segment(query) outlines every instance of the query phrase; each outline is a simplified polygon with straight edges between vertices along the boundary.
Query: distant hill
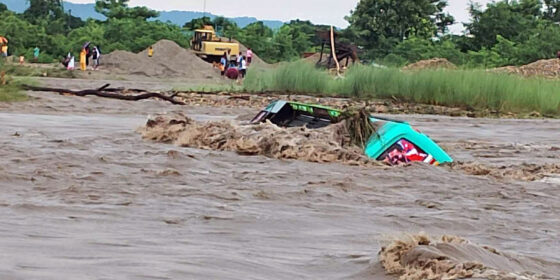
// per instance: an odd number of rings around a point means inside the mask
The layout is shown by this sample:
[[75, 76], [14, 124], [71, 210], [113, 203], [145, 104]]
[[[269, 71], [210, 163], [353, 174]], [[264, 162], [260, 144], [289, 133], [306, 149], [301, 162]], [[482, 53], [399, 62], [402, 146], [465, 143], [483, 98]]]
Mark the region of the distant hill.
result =
[[[164, 22], [168, 21], [177, 25], [182, 26], [193, 19], [202, 17], [205, 13], [192, 11], [160, 11], [160, 16], [156, 19]], [[89, 18], [104, 20], [104, 16], [96, 12], [94, 8], [96, 4], [78, 4], [64, 1], [64, 9], [71, 12], [72, 15], [79, 17], [85, 20]], [[16, 12], [21, 13], [28, 7], [27, 1], [23, 0], [0, 0], [0, 3], [6, 4], [9, 9]], [[257, 18], [251, 17], [238, 17], [234, 18], [228, 18], [239, 26], [244, 27], [252, 23], [259, 21]], [[283, 21], [269, 20], [262, 20], [265, 25], [273, 29], [277, 29], [283, 25]], [[209, 14], [205, 14], [211, 18], [214, 18], [218, 15]]]
[[13, 11], [20, 12], [24, 11], [28, 5], [27, 4], [25, 0], [0, 0], [0, 3], [3, 3], [7, 5], [8, 9]]

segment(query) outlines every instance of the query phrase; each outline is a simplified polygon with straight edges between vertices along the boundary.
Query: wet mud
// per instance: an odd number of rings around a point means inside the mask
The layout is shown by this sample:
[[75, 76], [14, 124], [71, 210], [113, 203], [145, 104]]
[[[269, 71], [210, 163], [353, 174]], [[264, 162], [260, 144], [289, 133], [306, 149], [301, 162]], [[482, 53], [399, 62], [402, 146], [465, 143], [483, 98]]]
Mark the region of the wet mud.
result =
[[[560, 182], [556, 173], [560, 155], [558, 142], [559, 120], [476, 119], [427, 115], [401, 115], [392, 117], [406, 120], [438, 142], [459, 162], [456, 167], [435, 167], [419, 164], [397, 168], [347, 165], [339, 162], [319, 163], [258, 154], [249, 156], [226, 149], [202, 149], [172, 145], [173, 137], [163, 143], [145, 139], [136, 131], [147, 123], [147, 115], [187, 114], [197, 126], [242, 121], [259, 110], [250, 106], [235, 107], [198, 105], [174, 106], [158, 101], [124, 102], [115, 100], [61, 96], [49, 93], [29, 93], [33, 97], [28, 103], [0, 104], [0, 210], [0, 279], [426, 279], [425, 273], [438, 272], [432, 279], [456, 279], [462, 274], [473, 279], [557, 279], [560, 274], [559, 240]], [[506, 173], [468, 172], [466, 167], [477, 164], [491, 170], [502, 170], [504, 166], [525, 170], [521, 176]], [[460, 238], [422, 237], [424, 231], [432, 236], [456, 236]], [[188, 141], [203, 141], [195, 137]]]

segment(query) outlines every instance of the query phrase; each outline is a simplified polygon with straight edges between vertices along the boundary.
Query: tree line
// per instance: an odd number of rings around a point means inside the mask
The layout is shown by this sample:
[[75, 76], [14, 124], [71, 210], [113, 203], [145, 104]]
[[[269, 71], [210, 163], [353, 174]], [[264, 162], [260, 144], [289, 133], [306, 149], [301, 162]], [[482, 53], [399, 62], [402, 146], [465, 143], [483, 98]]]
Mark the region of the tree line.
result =
[[436, 57], [443, 57], [456, 64], [471, 67], [496, 67], [508, 65], [520, 65], [542, 59], [555, 57], [560, 48], [560, 0], [508, 0], [491, 2], [485, 8], [473, 2], [469, 4], [470, 22], [465, 24], [465, 33], [461, 35], [449, 34], [448, 27], [456, 21], [452, 16], [444, 12], [447, 2], [440, 0], [423, 0], [419, 1], [409, 0], [362, 0], [347, 19], [351, 25], [344, 33], [365, 48], [366, 56], [389, 64], [401, 65], [409, 62]]
[[[444, 11], [447, 6], [446, 0], [361, 0], [346, 18], [350, 25], [345, 29], [339, 31], [341, 40], [355, 43], [360, 48], [360, 57], [366, 61], [398, 66], [424, 59], [443, 57], [458, 65], [469, 67], [493, 67], [524, 64], [540, 59], [554, 57], [560, 48], [560, 0], [506, 0], [493, 2], [484, 7], [471, 3], [469, 7], [470, 22], [465, 25], [465, 34], [458, 35], [449, 33], [449, 26], [455, 23], [455, 18]], [[213, 25], [222, 36], [235, 39], [254, 50], [264, 60], [271, 63], [297, 59], [305, 52], [316, 52], [321, 44], [316, 37], [316, 31], [330, 28], [307, 21], [294, 20], [285, 24], [276, 31], [258, 21], [242, 28], [224, 17], [195, 19], [181, 27], [174, 24], [151, 20], [159, 13], [145, 7], [128, 7], [128, 0], [96, 0], [96, 11], [108, 17], [103, 21], [90, 19], [85, 21], [65, 13], [60, 0], [29, 0], [30, 6], [23, 14], [17, 14], [9, 11], [0, 3], [0, 35], [9, 37], [11, 52], [17, 55], [30, 53], [36, 45], [48, 54], [41, 60], [51, 60], [70, 51], [78, 51], [84, 42], [91, 41], [101, 47], [102, 52], [107, 53], [117, 49], [138, 52], [161, 39], [173, 40], [183, 47], [188, 47], [192, 31], [205, 25]]]
[[108, 0], [96, 1], [96, 11], [108, 17], [103, 21], [91, 19], [84, 21], [65, 12], [61, 0], [29, 0], [29, 7], [24, 13], [18, 14], [7, 10], [5, 5], [0, 4], [0, 35], [9, 38], [9, 53], [15, 55], [25, 55], [32, 58], [33, 48], [38, 47], [42, 50], [39, 62], [51, 62], [71, 52], [78, 53], [85, 42], [100, 46], [102, 53], [107, 53], [117, 50], [123, 50], [138, 52], [161, 39], [173, 40], [183, 47], [189, 47], [189, 38], [184, 29], [178, 26], [158, 21], [149, 21], [148, 19], [159, 16], [157, 12], [144, 7], [128, 7], [129, 0]]

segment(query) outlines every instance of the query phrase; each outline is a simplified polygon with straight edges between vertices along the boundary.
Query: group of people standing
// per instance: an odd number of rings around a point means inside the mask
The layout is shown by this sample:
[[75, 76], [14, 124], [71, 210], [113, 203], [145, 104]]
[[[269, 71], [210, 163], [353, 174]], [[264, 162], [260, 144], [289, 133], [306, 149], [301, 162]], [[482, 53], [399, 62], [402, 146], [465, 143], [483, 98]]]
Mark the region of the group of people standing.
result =
[[[40, 48], [36, 46], [33, 50], [33, 62], [36, 63], [39, 61], [40, 49]], [[20, 65], [23, 65], [25, 61], [25, 57], [24, 55], [20, 55], [19, 57], [19, 61]]]
[[[91, 69], [96, 71], [100, 64], [101, 52], [99, 46], [93, 46], [93, 49], [88, 41], [82, 48], [80, 52], [79, 60], [80, 66], [80, 70], [86, 71], [89, 65], [91, 60]], [[69, 70], [75, 70], [75, 58], [70, 51], [64, 59], [63, 57], [62, 64]]]
[[220, 60], [220, 68], [222, 76], [226, 76], [231, 79], [244, 78], [246, 74], [248, 66], [251, 64], [253, 56], [253, 51], [249, 48], [244, 56], [242, 52], [238, 53], [237, 59], [233, 60], [231, 56], [231, 49], [224, 53]]
[[[5, 59], [7, 59], [9, 55], [8, 52], [8, 41], [4, 37], [0, 37], [0, 42], [1, 56]], [[33, 62], [37, 63], [39, 59], [40, 51], [40, 49], [37, 45], [33, 50]], [[20, 64], [24, 64], [25, 60], [24, 52], [23, 54], [22, 52], [20, 56], [19, 54], [19, 62]]]

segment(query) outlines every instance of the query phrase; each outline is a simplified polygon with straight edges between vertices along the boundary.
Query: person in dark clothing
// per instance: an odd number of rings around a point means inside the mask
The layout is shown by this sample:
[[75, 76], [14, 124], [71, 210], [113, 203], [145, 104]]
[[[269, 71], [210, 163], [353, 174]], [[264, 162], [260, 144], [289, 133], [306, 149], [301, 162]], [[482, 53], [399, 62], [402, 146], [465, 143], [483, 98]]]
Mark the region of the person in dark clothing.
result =
[[220, 61], [220, 67], [219, 65], [221, 72], [221, 76], [224, 76], [226, 71], [227, 65], [227, 52], [226, 54], [225, 52]]

